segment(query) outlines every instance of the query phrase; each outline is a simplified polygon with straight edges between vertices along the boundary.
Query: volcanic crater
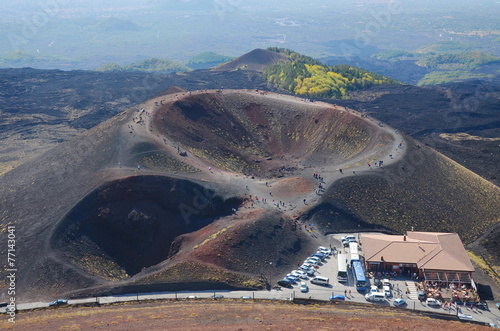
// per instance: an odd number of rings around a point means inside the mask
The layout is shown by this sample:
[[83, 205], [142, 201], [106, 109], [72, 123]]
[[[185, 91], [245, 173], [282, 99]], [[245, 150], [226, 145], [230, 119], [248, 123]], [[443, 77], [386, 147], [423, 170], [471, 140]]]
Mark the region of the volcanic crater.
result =
[[[100, 257], [101, 262], [124, 270], [119, 275], [133, 275], [174, 255], [176, 250], [170, 248], [173, 241], [182, 234], [195, 231], [228, 214], [232, 208], [238, 208], [242, 201], [237, 198], [224, 199], [213, 192], [191, 181], [161, 176], [146, 176], [129, 177], [107, 183], [90, 194], [78, 204], [64, 217], [54, 235], [53, 249], [63, 252], [68, 261], [85, 261], [89, 254]], [[194, 201], [193, 196], [200, 196], [200, 201]], [[85, 269], [85, 264], [79, 265]]]
[[[493, 225], [499, 214], [490, 208], [500, 202], [498, 189], [430, 149], [415, 142], [382, 123], [340, 106], [256, 90], [224, 90], [186, 91], [176, 90], [170, 94], [159, 96], [136, 106], [46, 153], [41, 157], [11, 171], [0, 178], [2, 205], [14, 207], [0, 211], [0, 217], [5, 224], [14, 222], [23, 234], [23, 251], [38, 263], [20, 261], [18, 268], [23, 275], [18, 284], [20, 289], [34, 289], [40, 297], [56, 294], [74, 296], [149, 290], [184, 290], [196, 288], [238, 288], [253, 289], [271, 285], [262, 277], [262, 265], [273, 266], [272, 275], [284, 274], [296, 261], [306, 257], [306, 252], [324, 243], [324, 233], [345, 230], [378, 230], [402, 232], [409, 226], [417, 226], [422, 230], [446, 231], [447, 222], [430, 223], [434, 215], [445, 215], [444, 206], [453, 206], [453, 212], [463, 219], [481, 216], [474, 227], [484, 229]], [[477, 198], [476, 192], [488, 192], [488, 200], [472, 208], [458, 201], [461, 196]], [[397, 186], [407, 181], [416, 188], [412, 208], [407, 208], [406, 193]], [[391, 182], [395, 190], [381, 190], [373, 184], [373, 175]], [[312, 234], [304, 230], [301, 222], [314, 222], [319, 231]], [[437, 194], [431, 195], [433, 182], [444, 183]], [[429, 209], [423, 196], [433, 196], [435, 208]], [[455, 191], [459, 181], [468, 182], [458, 196]], [[408, 150], [424, 161], [418, 163], [406, 156]], [[51, 268], [46, 282], [40, 282], [40, 274], [47, 275], [47, 265]], [[398, 205], [410, 211], [405, 215]], [[427, 223], [419, 224], [423, 214]], [[396, 215], [404, 215], [403, 223]]]

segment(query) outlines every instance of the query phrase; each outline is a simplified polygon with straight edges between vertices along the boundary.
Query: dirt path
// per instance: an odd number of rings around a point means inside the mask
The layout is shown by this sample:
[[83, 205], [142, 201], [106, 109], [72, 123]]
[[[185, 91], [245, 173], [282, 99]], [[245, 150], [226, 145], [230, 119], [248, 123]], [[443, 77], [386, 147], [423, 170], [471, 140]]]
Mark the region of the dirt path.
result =
[[[378, 167], [378, 162], [383, 161], [384, 167], [400, 160], [406, 152], [406, 140], [396, 130], [381, 123], [370, 117], [363, 117], [360, 113], [343, 107], [322, 102], [311, 102], [301, 98], [269, 92], [263, 92], [251, 90], [229, 90], [220, 91], [214, 90], [204, 90], [170, 94], [152, 99], [135, 107], [135, 112], [126, 121], [122, 129], [123, 136], [129, 139], [148, 141], [153, 140], [167, 152], [180, 161], [187, 163], [202, 171], [192, 177], [199, 179], [221, 183], [226, 183], [241, 191], [242, 196], [246, 194], [248, 198], [253, 198], [245, 207], [250, 208], [261, 208], [271, 210], [278, 210], [292, 217], [297, 215], [315, 205], [321, 198], [317, 191], [320, 184], [325, 190], [341, 178], [361, 175], [376, 172], [384, 172], [383, 167]], [[153, 127], [152, 118], [154, 112], [164, 105], [168, 105], [191, 96], [200, 95], [207, 93], [218, 93], [223, 94], [236, 93], [252, 95], [263, 95], [268, 98], [290, 102], [302, 105], [313, 105], [327, 108], [333, 111], [346, 112], [369, 123], [378, 133], [372, 140], [368, 147], [354, 157], [340, 164], [318, 168], [307, 168], [292, 177], [266, 179], [256, 177], [252, 179], [248, 176], [216, 168], [206, 161], [192, 155], [186, 158], [179, 155], [185, 148], [177, 143], [167, 134], [156, 132]], [[378, 147], [378, 136], [382, 133], [388, 133], [392, 138], [392, 142]], [[129, 165], [119, 163], [119, 166], [136, 172], [147, 173], [146, 169], [140, 165]], [[321, 181], [313, 177], [313, 173], [319, 174]], [[255, 197], [259, 198], [258, 202]]]

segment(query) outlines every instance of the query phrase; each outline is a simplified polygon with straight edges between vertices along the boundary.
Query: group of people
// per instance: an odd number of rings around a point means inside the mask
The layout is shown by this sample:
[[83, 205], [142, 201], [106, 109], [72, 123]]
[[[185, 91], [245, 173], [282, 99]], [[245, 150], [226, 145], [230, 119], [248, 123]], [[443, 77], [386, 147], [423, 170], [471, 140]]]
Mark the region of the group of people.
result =
[[313, 175], [314, 178], [320, 180], [318, 181], [323, 182], [323, 177], [321, 177], [318, 173], [314, 172]]

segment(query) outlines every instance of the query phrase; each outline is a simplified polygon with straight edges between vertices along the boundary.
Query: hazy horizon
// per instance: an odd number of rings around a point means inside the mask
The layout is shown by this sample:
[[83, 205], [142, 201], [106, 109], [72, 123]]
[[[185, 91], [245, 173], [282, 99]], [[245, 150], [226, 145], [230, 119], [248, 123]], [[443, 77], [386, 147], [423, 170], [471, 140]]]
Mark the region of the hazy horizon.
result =
[[464, 43], [475, 49], [499, 55], [500, 26], [497, 19], [500, 8], [500, 3], [493, 1], [420, 1], [416, 3], [407, 1], [340, 1], [312, 0], [305, 2], [296, 0], [275, 2], [236, 0], [172, 0], [168, 1], [150, 0], [137, 1], [113, 0], [105, 2], [91, 1], [47, 0], [43, 1], [27, 0], [20, 1], [6, 0], [3, 5], [3, 14], [0, 18], [1, 41], [0, 46], [0, 56], [20, 52], [39, 58], [40, 63], [48, 60], [64, 64], [63, 68], [81, 68], [92, 69], [102, 64], [112, 62], [123, 64], [155, 57], [183, 62], [200, 53], [210, 51], [229, 56], [238, 56], [253, 49], [274, 46], [289, 48], [315, 57], [340, 56], [346, 55], [341, 43], [347, 41], [350, 48], [357, 48], [352, 55], [367, 56], [372, 50], [398, 49], [414, 51], [426, 45], [438, 42]]

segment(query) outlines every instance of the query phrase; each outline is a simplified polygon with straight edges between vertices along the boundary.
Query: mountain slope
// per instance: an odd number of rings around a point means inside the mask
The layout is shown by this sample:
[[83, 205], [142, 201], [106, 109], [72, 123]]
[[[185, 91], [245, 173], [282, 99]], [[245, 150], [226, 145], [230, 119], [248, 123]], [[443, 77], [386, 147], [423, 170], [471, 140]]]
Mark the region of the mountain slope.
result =
[[[23, 276], [16, 284], [20, 298], [27, 299], [153, 290], [261, 288], [269, 284], [261, 274], [261, 266], [271, 260], [276, 275], [284, 274], [311, 249], [320, 244], [322, 234], [342, 228], [361, 230], [383, 229], [399, 233], [413, 226], [418, 230], [430, 229], [459, 232], [467, 243], [473, 241], [484, 231], [498, 226], [500, 195], [499, 189], [427, 147], [418, 147], [417, 143], [348, 109], [318, 102], [311, 103], [292, 97], [249, 90], [179, 92], [154, 98], [115, 117], [0, 177], [0, 218], [3, 233], [10, 224], [22, 235], [18, 249], [26, 256], [15, 265]], [[318, 238], [311, 237], [296, 219], [316, 223], [321, 231]], [[325, 179], [326, 193], [319, 197], [313, 171], [320, 171]], [[7, 235], [0, 237], [1, 253], [5, 254]], [[376, 160], [385, 160], [385, 167], [366, 166]]]
[[255, 71], [262, 72], [266, 68], [272, 65], [289, 62], [289, 59], [285, 56], [281, 54], [267, 50], [261, 49], [255, 49], [250, 52], [245, 54], [222, 65], [214, 69], [218, 71], [250, 70]]

